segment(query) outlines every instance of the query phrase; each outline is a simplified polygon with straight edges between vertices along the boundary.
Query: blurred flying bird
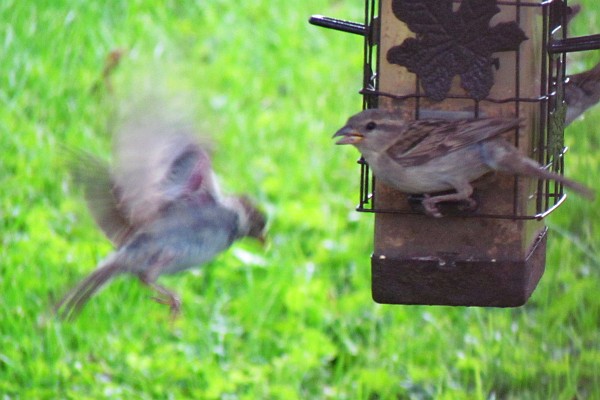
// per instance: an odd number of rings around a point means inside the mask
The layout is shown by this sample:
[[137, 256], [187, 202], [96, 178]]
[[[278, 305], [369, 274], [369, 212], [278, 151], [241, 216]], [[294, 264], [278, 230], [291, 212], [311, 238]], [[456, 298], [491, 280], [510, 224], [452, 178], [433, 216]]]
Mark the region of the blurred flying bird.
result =
[[169, 306], [174, 316], [180, 311], [180, 301], [176, 294], [155, 282], [160, 275], [173, 273], [206, 263], [225, 250], [237, 239], [247, 236], [263, 240], [266, 218], [246, 196], [228, 196], [221, 193], [208, 152], [188, 127], [167, 122], [153, 116], [144, 116], [125, 125], [116, 135], [113, 167], [88, 153], [74, 152], [72, 158], [74, 181], [82, 187], [87, 202], [95, 221], [117, 249], [102, 261], [98, 267], [58, 303], [56, 310], [62, 318], [73, 319], [93, 294], [114, 276], [125, 273], [137, 275], [142, 282], [156, 291], [157, 295], [154, 299]]

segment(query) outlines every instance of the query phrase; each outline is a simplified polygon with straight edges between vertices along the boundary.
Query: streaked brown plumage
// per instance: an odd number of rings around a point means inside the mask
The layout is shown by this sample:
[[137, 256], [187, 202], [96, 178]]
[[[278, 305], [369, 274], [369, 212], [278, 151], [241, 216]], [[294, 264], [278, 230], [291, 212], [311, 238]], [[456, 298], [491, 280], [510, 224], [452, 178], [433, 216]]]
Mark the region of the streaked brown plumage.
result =
[[423, 203], [426, 213], [436, 217], [441, 216], [436, 203], [447, 201], [465, 201], [474, 206], [472, 181], [491, 171], [555, 180], [587, 197], [593, 197], [592, 191], [582, 185], [557, 174], [545, 170], [536, 162], [522, 155], [514, 146], [499, 135], [515, 129], [519, 126], [519, 119], [486, 118], [477, 120], [429, 120], [403, 121], [397, 113], [380, 109], [369, 109], [361, 112], [350, 118], [345, 126], [333, 135], [341, 138], [336, 144], [353, 144], [360, 152], [369, 165], [377, 179], [404, 193], [425, 194], [454, 189], [457, 193], [426, 197]]

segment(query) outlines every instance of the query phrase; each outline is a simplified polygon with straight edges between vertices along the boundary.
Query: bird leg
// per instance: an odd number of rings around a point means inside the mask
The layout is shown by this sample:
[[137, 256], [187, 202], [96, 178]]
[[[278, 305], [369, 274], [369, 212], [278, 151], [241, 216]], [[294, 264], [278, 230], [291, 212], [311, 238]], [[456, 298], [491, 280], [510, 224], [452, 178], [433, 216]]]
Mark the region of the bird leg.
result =
[[152, 278], [150, 274], [145, 273], [140, 275], [140, 279], [142, 283], [148, 286], [159, 294], [156, 296], [152, 297], [153, 300], [161, 304], [169, 305], [172, 318], [176, 318], [180, 314], [181, 304], [181, 300], [176, 294], [165, 287], [156, 283], [155, 279]]
[[465, 210], [473, 210], [477, 208], [477, 203], [471, 196], [473, 192], [473, 187], [468, 183], [462, 183], [458, 185], [452, 185], [456, 188], [456, 193], [453, 193], [435, 196], [431, 196], [425, 193], [425, 197], [422, 202], [424, 208], [425, 214], [434, 217], [439, 218], [443, 216], [441, 213], [437, 204], [442, 202], [455, 201], [463, 201], [467, 203]]

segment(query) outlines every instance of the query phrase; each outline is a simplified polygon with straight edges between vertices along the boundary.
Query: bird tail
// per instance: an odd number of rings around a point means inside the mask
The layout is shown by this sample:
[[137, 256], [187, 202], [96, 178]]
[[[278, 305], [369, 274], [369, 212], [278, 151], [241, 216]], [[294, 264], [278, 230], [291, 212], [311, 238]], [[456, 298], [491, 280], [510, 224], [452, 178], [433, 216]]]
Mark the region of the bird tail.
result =
[[576, 192], [583, 197], [589, 200], [594, 200], [595, 194], [593, 190], [582, 184], [558, 174], [544, 169], [538, 164], [526, 158], [523, 167], [523, 174], [534, 177], [542, 178], [548, 180], [553, 180], [560, 183]]
[[59, 318], [67, 320], [73, 320], [79, 313], [83, 307], [90, 298], [94, 294], [111, 279], [116, 275], [124, 272], [120, 264], [115, 262], [111, 257], [88, 276], [66, 295], [61, 300], [55, 307], [55, 311]]
[[[507, 142], [495, 141], [496, 146], [486, 146], [486, 160], [493, 169], [517, 175], [521, 175], [549, 180], [554, 180], [573, 190], [586, 199], [591, 200], [595, 199], [595, 194], [593, 190], [582, 184], [565, 177], [561, 175], [547, 170], [535, 161], [520, 154], [519, 151]], [[491, 151], [496, 154], [490, 156]], [[499, 143], [504, 143], [503, 147]]]
[[600, 79], [600, 62], [593, 67], [589, 70], [576, 74], [569, 76], [569, 79], [574, 82], [576, 86], [581, 87], [587, 83], [591, 81], [596, 82]]

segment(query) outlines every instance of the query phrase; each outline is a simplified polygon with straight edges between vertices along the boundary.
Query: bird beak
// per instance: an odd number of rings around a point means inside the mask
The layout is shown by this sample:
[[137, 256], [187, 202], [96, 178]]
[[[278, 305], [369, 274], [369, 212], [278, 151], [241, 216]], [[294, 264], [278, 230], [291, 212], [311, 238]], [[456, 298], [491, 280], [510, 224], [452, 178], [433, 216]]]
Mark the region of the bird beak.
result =
[[334, 134], [332, 138], [339, 137], [343, 137], [335, 143], [338, 145], [349, 144], [356, 144], [363, 140], [364, 136], [361, 133], [354, 129], [349, 127], [343, 127]]
[[267, 241], [266, 234], [263, 232], [256, 238], [258, 242], [259, 242], [262, 247], [265, 247], [267, 243]]

